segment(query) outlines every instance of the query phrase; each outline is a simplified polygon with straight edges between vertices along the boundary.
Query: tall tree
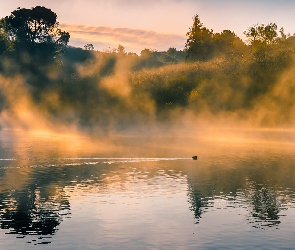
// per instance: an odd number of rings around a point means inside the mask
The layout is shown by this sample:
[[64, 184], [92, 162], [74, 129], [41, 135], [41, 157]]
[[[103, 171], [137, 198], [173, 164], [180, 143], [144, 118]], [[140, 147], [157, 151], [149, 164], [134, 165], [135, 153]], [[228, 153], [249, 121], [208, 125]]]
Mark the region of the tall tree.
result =
[[15, 42], [16, 49], [21, 49], [33, 53], [36, 51], [45, 50], [48, 52], [55, 54], [61, 50], [68, 43], [70, 36], [68, 32], [62, 31], [58, 28], [57, 15], [50, 9], [41, 6], [37, 6], [30, 9], [23, 8], [19, 8], [11, 13], [11, 15], [4, 18], [5, 24], [5, 29], [11, 40]]
[[213, 55], [213, 48], [214, 44], [213, 35], [213, 31], [208, 29], [204, 27], [200, 20], [198, 15], [193, 16], [193, 24], [189, 31], [186, 35], [188, 36], [187, 43], [186, 41], [185, 47], [187, 59], [191, 61], [198, 60], [202, 61], [210, 59]]

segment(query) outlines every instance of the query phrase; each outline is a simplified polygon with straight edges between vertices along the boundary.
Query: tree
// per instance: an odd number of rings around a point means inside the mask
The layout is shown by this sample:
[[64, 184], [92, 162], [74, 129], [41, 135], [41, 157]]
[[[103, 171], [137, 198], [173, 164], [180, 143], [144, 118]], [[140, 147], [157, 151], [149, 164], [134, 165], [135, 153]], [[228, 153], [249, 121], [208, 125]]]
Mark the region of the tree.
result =
[[187, 60], [193, 61], [196, 60], [204, 61], [209, 59], [211, 58], [213, 54], [213, 50], [212, 50], [214, 45], [213, 42], [214, 42], [213, 37], [213, 31], [209, 30], [205, 27], [203, 25], [200, 20], [198, 15], [193, 16], [193, 24], [189, 31], [186, 35], [189, 36], [185, 45], [186, 55]]
[[13, 42], [11, 41], [10, 40], [8, 35], [5, 30], [5, 21], [4, 19], [0, 19], [0, 54], [2, 54], [6, 51], [11, 50], [13, 46]]
[[170, 56], [175, 56], [177, 52], [176, 48], [171, 47], [167, 50], [167, 54]]
[[4, 18], [5, 24], [5, 30], [9, 36], [11, 40], [15, 42], [16, 49], [24, 50], [28, 52], [33, 53], [37, 51], [47, 51], [48, 53], [55, 54], [61, 51], [67, 44], [69, 40], [70, 36], [68, 32], [62, 31], [58, 28], [57, 15], [50, 9], [41, 6], [37, 6], [31, 9], [19, 8], [11, 13], [11, 15]]
[[125, 54], [125, 50], [124, 45], [123, 47], [120, 43], [118, 46], [117, 52], [120, 54]]
[[132, 52], [128, 52], [128, 54], [126, 55], [134, 57], [138, 57], [138, 55], [136, 53]]
[[244, 33], [248, 39], [249, 44], [255, 59], [257, 63], [259, 63], [264, 69], [268, 63], [269, 65], [269, 60], [271, 56], [272, 50], [272, 45], [276, 44], [276, 39], [278, 35], [277, 30], [277, 26], [274, 22], [266, 25], [263, 24], [259, 25], [258, 24], [254, 25], [253, 26], [248, 28]]
[[259, 25], [257, 24], [247, 29], [244, 33], [248, 39], [251, 50], [256, 62], [263, 70], [267, 70], [272, 72], [279, 69], [291, 60], [289, 50], [285, 45], [287, 45], [287, 35], [284, 34], [284, 29], [282, 28], [279, 30], [281, 37], [278, 37], [277, 26], [275, 23], [270, 23], [266, 25], [263, 24]]
[[221, 55], [224, 56], [229, 57], [241, 55], [245, 52], [245, 48], [246, 46], [240, 38], [233, 32], [229, 30], [224, 30], [220, 33], [215, 33], [214, 36], [214, 50], [215, 56]]
[[140, 56], [145, 57], [150, 57], [151, 56], [153, 51], [149, 49], [146, 48], [140, 52]]
[[88, 44], [84, 45], [85, 50], [94, 50], [94, 48], [93, 44]]
[[267, 93], [272, 88], [286, 69], [292, 66], [294, 51], [290, 45], [283, 29], [280, 29], [280, 38], [277, 29], [277, 25], [274, 23], [270, 23], [266, 25], [262, 24], [260, 25], [256, 24], [248, 28], [244, 33], [248, 39], [248, 45], [250, 53], [248, 69], [248, 75], [252, 80], [253, 82], [247, 90], [249, 98], [253, 99], [258, 95]]
[[263, 25], [265, 24], [257, 25], [259, 24], [254, 25], [246, 30], [244, 33], [248, 39], [250, 45], [261, 44], [271, 45], [271, 44], [275, 43], [276, 40], [275, 40], [278, 35], [277, 30], [277, 25], [274, 23], [269, 23], [271, 24]]

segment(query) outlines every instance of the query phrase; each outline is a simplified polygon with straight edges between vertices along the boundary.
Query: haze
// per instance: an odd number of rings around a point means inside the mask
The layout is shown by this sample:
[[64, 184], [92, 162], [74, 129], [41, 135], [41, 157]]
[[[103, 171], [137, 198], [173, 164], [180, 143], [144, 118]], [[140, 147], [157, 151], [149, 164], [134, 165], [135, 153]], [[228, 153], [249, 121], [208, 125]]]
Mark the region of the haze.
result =
[[254, 24], [276, 22], [280, 27], [284, 27], [286, 32], [292, 34], [294, 33], [295, 22], [293, 16], [293, 11], [295, 6], [295, 2], [287, 0], [281, 1], [276, 0], [270, 1], [265, 0], [261, 1], [243, 1], [225, 0], [221, 1], [211, 0], [173, 0], [149, 1], [101, 0], [97, 1], [87, 0], [83, 1], [75, 0], [50, 1], [40, 0], [30, 0], [26, 1], [18, 0], [12, 0], [10, 1], [2, 1], [0, 13], [2, 17], [9, 15], [11, 11], [16, 9], [17, 7], [28, 8], [39, 5], [50, 8], [57, 13], [59, 20], [63, 28], [71, 32], [71, 36], [70, 45], [82, 47], [88, 43], [94, 44], [95, 49], [100, 50], [111, 48], [116, 48], [118, 44], [123, 44], [128, 52], [134, 52], [138, 53], [145, 48], [155, 49], [161, 51], [166, 50], [170, 47], [174, 47], [178, 49], [183, 49], [186, 38], [186, 34], [192, 22], [192, 18], [195, 14], [199, 14], [206, 27], [209, 27], [216, 32], [220, 32], [224, 29], [229, 29], [236, 33], [239, 37], [243, 38], [243, 31]]

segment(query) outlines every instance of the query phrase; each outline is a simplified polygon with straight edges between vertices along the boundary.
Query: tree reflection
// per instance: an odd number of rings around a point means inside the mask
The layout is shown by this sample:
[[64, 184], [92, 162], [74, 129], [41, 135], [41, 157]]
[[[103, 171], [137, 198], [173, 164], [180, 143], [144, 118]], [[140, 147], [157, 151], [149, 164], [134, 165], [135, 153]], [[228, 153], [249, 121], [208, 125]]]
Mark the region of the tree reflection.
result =
[[200, 218], [201, 218], [202, 212], [202, 200], [201, 195], [198, 191], [194, 189], [192, 185], [189, 184], [188, 189], [189, 196], [188, 194], [190, 205], [191, 203], [190, 209], [193, 211], [195, 219], [196, 219], [196, 223], [198, 223]]
[[265, 187], [261, 187], [263, 188], [253, 189], [249, 191], [248, 198], [249, 198], [252, 205], [251, 215], [253, 218], [255, 224], [254, 227], [273, 227], [278, 225], [281, 223], [279, 219], [280, 219], [279, 212], [282, 210], [280, 209], [281, 205], [279, 199], [275, 191]]
[[1, 229], [10, 229], [9, 234], [34, 235], [53, 235], [56, 231], [57, 226], [60, 224], [64, 215], [69, 214], [70, 209], [70, 205], [65, 195], [58, 191], [52, 196], [43, 196], [41, 190], [37, 188], [35, 189], [29, 189], [25, 191], [12, 191], [0, 195], [0, 221]]
[[65, 191], [65, 187], [73, 186], [86, 180], [91, 179], [96, 175], [100, 175], [100, 169], [98, 170], [94, 164], [90, 166], [81, 164], [79, 167], [64, 167], [69, 162], [66, 160], [51, 160], [49, 164], [44, 161], [44, 165], [40, 165], [40, 159], [36, 159], [15, 161], [8, 163], [4, 167], [0, 167], [0, 198], [0, 229], [10, 230], [5, 234], [15, 234], [19, 237], [29, 235], [54, 235], [58, 229], [58, 227], [65, 217], [70, 215], [71, 210], [69, 196]]
[[224, 193], [216, 189], [216, 193], [222, 193], [221, 195], [216, 195], [211, 193], [201, 193], [196, 185], [189, 183], [188, 186], [188, 197], [190, 205], [190, 208], [194, 214], [197, 223], [199, 223], [203, 213], [206, 212], [213, 212], [217, 208], [215, 204], [216, 200], [223, 200], [225, 205], [224, 209], [228, 209], [242, 207], [247, 207], [247, 210], [250, 211], [249, 215], [250, 219], [250, 223], [253, 227], [257, 228], [272, 227], [276, 226], [280, 224], [280, 218], [281, 204], [282, 202], [276, 191], [270, 189], [265, 187], [261, 188], [257, 187], [255, 188], [252, 186], [242, 190], [231, 193]]
[[[293, 196], [289, 195], [287, 190], [280, 191], [276, 186], [270, 186], [267, 184], [269, 176], [276, 176], [274, 171], [278, 171], [277, 164], [274, 163], [266, 172], [264, 168], [256, 167], [255, 162], [245, 162], [246, 169], [243, 164], [234, 169], [230, 168], [230, 172], [225, 169], [217, 167], [211, 168], [207, 166], [201, 170], [199, 169], [193, 173], [190, 173], [190, 177], [188, 181], [188, 199], [190, 204], [190, 208], [194, 214], [197, 223], [199, 223], [203, 213], [208, 212], [212, 213], [218, 209], [237, 209], [244, 208], [245, 210], [247, 220], [253, 227], [262, 229], [268, 227], [276, 227], [281, 223], [280, 219], [281, 215], [280, 213], [283, 209], [284, 205], [294, 200]], [[253, 166], [254, 171], [248, 166]], [[277, 183], [282, 180], [278, 179]]]
[[202, 194], [192, 182], [188, 182], [188, 198], [190, 205], [191, 203], [190, 209], [194, 214], [195, 219], [196, 219], [195, 223], [198, 224], [201, 218], [203, 213], [205, 213], [206, 209], [213, 205], [209, 202], [210, 198], [206, 195]]

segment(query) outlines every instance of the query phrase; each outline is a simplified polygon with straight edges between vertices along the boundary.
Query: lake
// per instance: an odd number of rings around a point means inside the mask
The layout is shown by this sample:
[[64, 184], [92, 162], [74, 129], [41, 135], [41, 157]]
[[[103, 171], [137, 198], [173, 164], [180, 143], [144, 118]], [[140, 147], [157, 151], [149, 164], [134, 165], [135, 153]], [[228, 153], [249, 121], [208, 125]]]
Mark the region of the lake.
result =
[[[221, 131], [211, 136], [192, 135], [188, 133], [169, 135], [141, 135], [98, 137], [74, 136], [48, 133], [2, 130], [0, 134], [0, 249], [154, 249], [294, 249], [295, 199], [295, 163], [294, 145], [295, 132], [291, 130], [259, 130]], [[198, 160], [191, 160], [192, 155], [198, 155]]]

